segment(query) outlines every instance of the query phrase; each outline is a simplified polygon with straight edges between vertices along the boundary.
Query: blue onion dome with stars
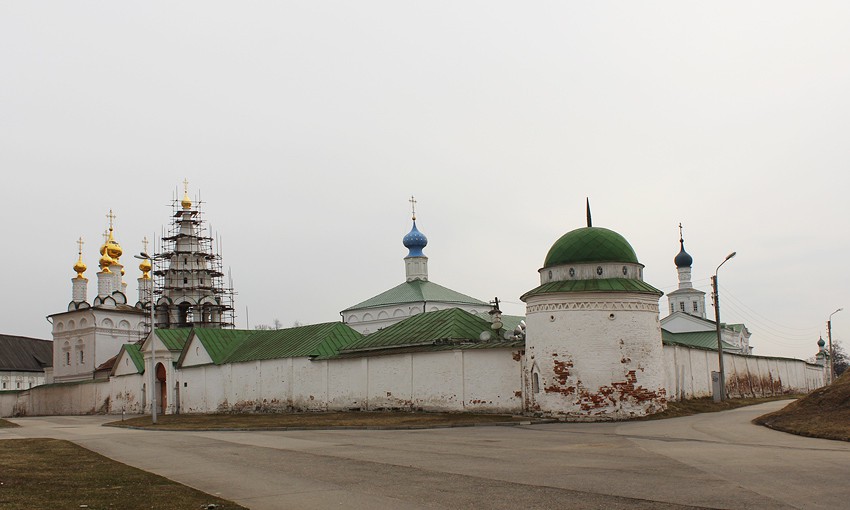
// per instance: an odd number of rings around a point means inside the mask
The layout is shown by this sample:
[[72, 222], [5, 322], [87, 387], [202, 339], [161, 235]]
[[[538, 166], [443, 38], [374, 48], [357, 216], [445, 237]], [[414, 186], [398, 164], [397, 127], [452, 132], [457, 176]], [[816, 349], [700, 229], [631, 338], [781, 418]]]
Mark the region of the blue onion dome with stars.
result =
[[693, 258], [685, 251], [684, 247], [684, 243], [682, 233], [682, 227], [680, 223], [679, 227], [680, 231], [680, 251], [674, 259], [674, 262], [677, 268], [687, 268], [691, 267], [693, 262]]
[[408, 257], [423, 257], [425, 256], [421, 249], [426, 247], [428, 242], [427, 237], [418, 230], [416, 226], [416, 215], [415, 210], [416, 202], [415, 198], [411, 195], [410, 200], [413, 224], [411, 231], [403, 237], [403, 245], [409, 249]]
[[413, 226], [411, 230], [403, 239], [403, 245], [409, 249], [408, 257], [420, 257], [424, 256], [423, 249], [428, 245], [427, 237], [417, 229], [415, 219], [413, 221]]

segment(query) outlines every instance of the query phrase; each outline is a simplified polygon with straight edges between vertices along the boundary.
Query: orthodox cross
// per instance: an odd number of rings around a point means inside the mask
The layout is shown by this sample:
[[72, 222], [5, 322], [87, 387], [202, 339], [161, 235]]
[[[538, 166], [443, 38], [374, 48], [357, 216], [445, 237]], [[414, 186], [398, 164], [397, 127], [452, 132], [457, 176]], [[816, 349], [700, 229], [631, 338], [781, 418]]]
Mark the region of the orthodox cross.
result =
[[83, 239], [84, 238], [80, 237], [79, 238], [76, 242], [78, 245], [78, 254], [81, 255], [82, 251], [82, 247], [84, 243]]
[[109, 230], [113, 230], [113, 222], [116, 217], [113, 213], [112, 209], [110, 209], [108, 214], [106, 216], [109, 220]]
[[679, 226], [680, 236], [680, 240], [683, 240], [683, 231], [682, 224], [680, 221]]
[[148, 241], [146, 235], [143, 239], [142, 243], [143, 245], [143, 252], [146, 256], [148, 252]]
[[415, 222], [416, 217], [415, 214], [415, 209], [416, 201], [413, 195], [411, 195], [411, 197], [409, 201], [411, 203], [412, 211], [412, 218]]
[[184, 183], [184, 193], [188, 193], [188, 185], [189, 183], [187, 178], [184, 178], [183, 185]]

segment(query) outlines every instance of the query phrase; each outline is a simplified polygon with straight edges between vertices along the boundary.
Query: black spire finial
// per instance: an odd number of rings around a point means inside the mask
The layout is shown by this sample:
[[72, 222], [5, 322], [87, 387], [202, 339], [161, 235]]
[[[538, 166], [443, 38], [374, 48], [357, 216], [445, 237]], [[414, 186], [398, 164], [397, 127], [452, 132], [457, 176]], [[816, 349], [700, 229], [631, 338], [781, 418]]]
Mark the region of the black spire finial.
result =
[[587, 227], [592, 227], [591, 211], [590, 208], [589, 202], [589, 198], [586, 198], [586, 211], [587, 223]]

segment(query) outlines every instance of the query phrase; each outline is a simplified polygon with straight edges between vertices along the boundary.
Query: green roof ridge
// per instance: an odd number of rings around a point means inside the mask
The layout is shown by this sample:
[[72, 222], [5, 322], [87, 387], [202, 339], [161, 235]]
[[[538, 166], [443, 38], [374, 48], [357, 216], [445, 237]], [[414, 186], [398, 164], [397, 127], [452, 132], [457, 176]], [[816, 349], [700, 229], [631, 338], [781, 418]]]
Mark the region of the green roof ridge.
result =
[[491, 331], [490, 322], [476, 315], [458, 308], [449, 308], [441, 310], [418, 314], [364, 337], [346, 347], [343, 352], [397, 347], [414, 345], [433, 344], [443, 341], [460, 340], [479, 341], [481, 333], [485, 331]]
[[246, 331], [247, 335], [239, 341], [233, 344], [229, 351], [223, 351], [219, 363], [231, 363], [260, 360], [299, 357], [329, 356], [337, 353], [339, 349], [362, 337], [362, 335], [341, 322], [333, 322], [276, 330], [260, 330]]
[[[707, 331], [685, 332], [674, 333], [662, 328], [662, 341], [669, 344], [678, 344], [693, 347], [698, 347], [713, 350], [717, 350], [717, 335], [716, 331]], [[739, 350], [738, 347], [725, 341], [722, 341], [723, 350]]]
[[182, 350], [193, 328], [186, 328], [166, 329], [156, 329], [155, 332], [158, 339], [171, 351], [178, 351]]
[[430, 281], [417, 279], [411, 281], [407, 281], [364, 301], [345, 309], [343, 313], [356, 309], [367, 308], [374, 308], [399, 304], [426, 302], [443, 302], [463, 304], [486, 305], [488, 304], [470, 296], [463, 294]]
[[140, 345], [133, 343], [131, 344], [124, 344], [123, 347], [127, 354], [134, 364], [136, 368], [138, 373], [143, 374], [145, 370], [144, 361]]
[[568, 280], [553, 281], [541, 285], [522, 295], [520, 299], [525, 302], [528, 297], [542, 294], [557, 293], [586, 292], [629, 292], [654, 294], [660, 296], [664, 293], [642, 280], [619, 278], [606, 279]]

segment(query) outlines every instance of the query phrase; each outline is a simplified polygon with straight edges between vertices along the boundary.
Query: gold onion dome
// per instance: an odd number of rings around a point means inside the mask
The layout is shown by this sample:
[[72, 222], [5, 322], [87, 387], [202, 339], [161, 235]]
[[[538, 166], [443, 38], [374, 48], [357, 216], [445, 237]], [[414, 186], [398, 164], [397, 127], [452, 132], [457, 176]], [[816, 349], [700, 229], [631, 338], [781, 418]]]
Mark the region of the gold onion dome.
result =
[[81, 254], [79, 255], [78, 261], [74, 264], [73, 269], [77, 274], [77, 279], [84, 279], [83, 273], [87, 270], [86, 264], [82, 261]]
[[150, 259], [145, 259], [139, 264], [139, 269], [143, 272], [142, 279], [151, 279], [149, 274], [152, 268], [152, 265]]
[[184, 196], [181, 202], [181, 205], [185, 211], [191, 209], [192, 203], [187, 191], [185, 193], [184, 191]]
[[109, 268], [115, 261], [109, 256], [108, 252], [104, 252], [101, 257], [99, 261], [99, 265], [102, 270], [102, 272], [107, 273], [111, 273]]
[[107, 243], [105, 244], [106, 250], [110, 258], [112, 258], [117, 263], [119, 258], [123, 254], [123, 250], [116, 240], [114, 239], [112, 229], [110, 229], [109, 233], [109, 237]]

